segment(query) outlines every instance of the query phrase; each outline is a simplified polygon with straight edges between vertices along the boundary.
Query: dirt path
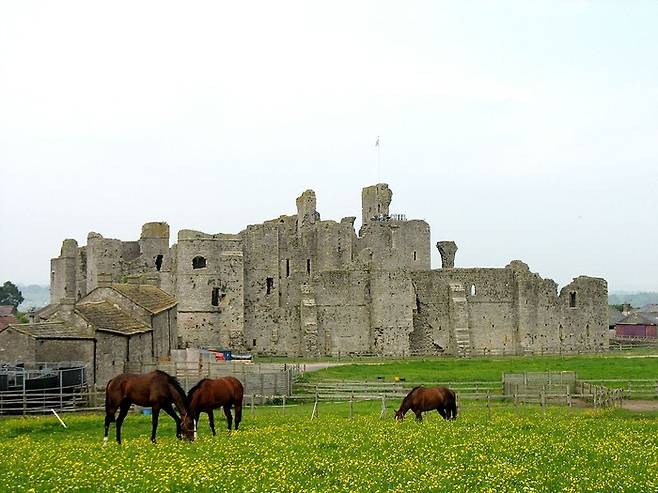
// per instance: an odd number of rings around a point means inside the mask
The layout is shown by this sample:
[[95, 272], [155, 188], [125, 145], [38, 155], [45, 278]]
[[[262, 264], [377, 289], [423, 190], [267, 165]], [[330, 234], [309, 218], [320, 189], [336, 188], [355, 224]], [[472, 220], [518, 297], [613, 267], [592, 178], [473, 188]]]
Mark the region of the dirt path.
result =
[[640, 412], [645, 411], [658, 411], [658, 400], [624, 400], [622, 403], [622, 408], [627, 410]]
[[306, 372], [311, 372], [320, 370], [331, 367], [337, 366], [341, 366], [346, 365], [351, 363], [343, 363], [321, 362], [315, 363], [301, 363], [300, 366], [305, 369]]

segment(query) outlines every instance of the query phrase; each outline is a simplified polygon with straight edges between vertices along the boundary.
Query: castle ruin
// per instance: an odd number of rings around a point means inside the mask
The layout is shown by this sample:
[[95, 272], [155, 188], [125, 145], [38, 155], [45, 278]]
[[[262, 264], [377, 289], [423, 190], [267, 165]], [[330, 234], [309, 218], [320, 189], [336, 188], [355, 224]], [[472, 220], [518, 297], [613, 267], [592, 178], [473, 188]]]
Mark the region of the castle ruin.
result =
[[121, 241], [90, 232], [85, 247], [70, 239], [64, 240], [60, 256], [51, 260], [51, 312], [61, 305], [72, 305], [96, 288], [128, 283], [156, 285], [176, 298], [178, 347], [221, 347], [263, 354], [314, 357], [326, 355], [370, 354], [400, 356], [415, 354], [516, 354], [605, 350], [608, 346], [607, 323], [607, 283], [604, 279], [580, 276], [558, 293], [556, 283], [531, 272], [523, 262], [513, 261], [503, 268], [454, 268], [457, 245], [451, 241], [437, 242], [443, 268], [431, 269], [430, 225], [423, 221], [389, 213], [392, 193], [387, 184], [378, 184], [362, 190], [362, 225], [357, 235], [354, 227], [355, 217], [346, 217], [338, 221], [320, 219], [313, 190], [307, 190], [296, 200], [297, 212], [251, 226], [236, 234], [211, 234], [181, 229], [176, 245], [169, 246], [169, 227], [165, 222], [146, 223], [138, 241]]

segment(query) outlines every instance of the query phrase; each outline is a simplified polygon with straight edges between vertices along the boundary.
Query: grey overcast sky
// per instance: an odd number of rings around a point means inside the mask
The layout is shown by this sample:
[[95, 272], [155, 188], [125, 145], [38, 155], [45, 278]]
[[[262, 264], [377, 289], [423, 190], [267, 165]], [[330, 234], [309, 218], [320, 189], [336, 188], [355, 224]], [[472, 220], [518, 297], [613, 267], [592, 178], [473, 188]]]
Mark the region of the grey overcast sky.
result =
[[[67, 1], [47, 2], [0, 0], [0, 210], [0, 282], [48, 283], [50, 258], [58, 255], [62, 239], [74, 238], [84, 245], [89, 230], [124, 240], [137, 240], [143, 222], [165, 219], [172, 227], [172, 244], [179, 229], [234, 233], [251, 224], [295, 211], [295, 198], [307, 188], [315, 189], [322, 219], [360, 216], [360, 188], [382, 180], [394, 191], [391, 210], [429, 221], [433, 239], [458, 242], [457, 266], [504, 266], [512, 259], [523, 259], [532, 270], [563, 285], [581, 273], [607, 278], [610, 290], [658, 290], [658, 192], [658, 1], [551, 1], [262, 2]], [[374, 143], [381, 135], [381, 173]], [[435, 250], [432, 267], [441, 267]]]

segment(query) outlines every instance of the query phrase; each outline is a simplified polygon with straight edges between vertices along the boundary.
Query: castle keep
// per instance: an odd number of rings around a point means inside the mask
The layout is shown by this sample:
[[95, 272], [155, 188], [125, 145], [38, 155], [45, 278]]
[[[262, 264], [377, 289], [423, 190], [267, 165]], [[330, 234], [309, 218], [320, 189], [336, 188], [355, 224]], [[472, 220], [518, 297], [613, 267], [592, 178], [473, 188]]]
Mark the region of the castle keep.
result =
[[126, 242], [90, 233], [85, 247], [72, 240], [64, 240], [60, 256], [51, 261], [51, 306], [46, 312], [54, 313], [66, 306], [73, 306], [97, 288], [123, 284], [155, 285], [177, 300], [177, 346], [182, 347], [222, 347], [272, 355], [309, 356], [356, 354], [402, 355], [417, 354], [512, 354], [607, 350], [607, 283], [603, 279], [581, 276], [558, 292], [556, 283], [531, 272], [523, 262], [513, 261], [504, 268], [454, 268], [457, 245], [450, 240], [437, 243], [443, 268], [431, 269], [430, 227], [424, 220], [411, 220], [388, 212], [393, 192], [383, 183], [362, 190], [362, 225], [357, 235], [354, 227], [355, 217], [322, 221], [317, 209], [315, 192], [307, 190], [297, 200], [297, 214], [250, 225], [238, 234], [209, 234], [188, 230], [179, 231], [177, 243], [170, 247], [167, 223], [145, 223], [139, 240]]

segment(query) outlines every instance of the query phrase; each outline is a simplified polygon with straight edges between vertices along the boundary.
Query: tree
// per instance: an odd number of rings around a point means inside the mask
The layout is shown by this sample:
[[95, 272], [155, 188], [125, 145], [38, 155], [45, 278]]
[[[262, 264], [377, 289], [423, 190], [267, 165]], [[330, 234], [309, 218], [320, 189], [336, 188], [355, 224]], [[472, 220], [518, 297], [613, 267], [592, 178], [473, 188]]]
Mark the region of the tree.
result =
[[2, 287], [0, 287], [0, 305], [11, 305], [17, 308], [24, 300], [21, 292], [11, 281], [6, 281]]

